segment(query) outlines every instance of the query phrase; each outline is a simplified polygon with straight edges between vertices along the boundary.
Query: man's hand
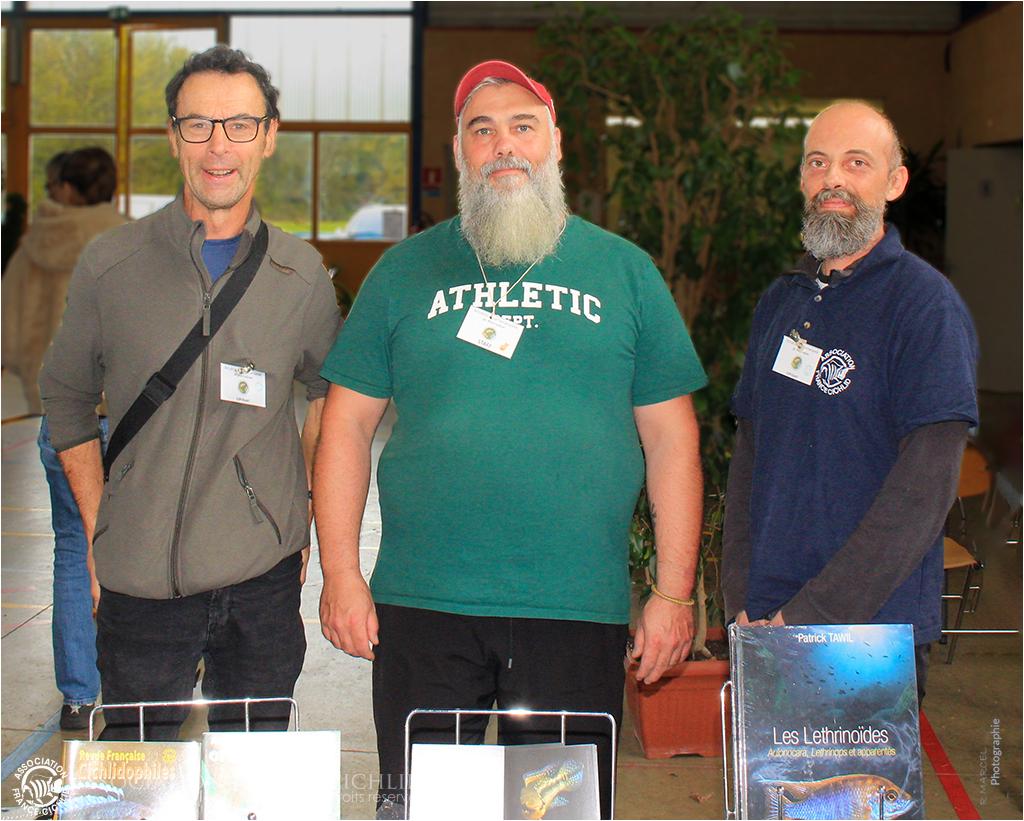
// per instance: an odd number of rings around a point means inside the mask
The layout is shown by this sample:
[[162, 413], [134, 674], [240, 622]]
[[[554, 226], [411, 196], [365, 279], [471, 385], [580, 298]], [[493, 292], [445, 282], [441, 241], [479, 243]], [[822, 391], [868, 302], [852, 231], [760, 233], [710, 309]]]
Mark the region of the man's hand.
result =
[[691, 606], [675, 604], [652, 594], [644, 608], [637, 626], [631, 658], [639, 661], [639, 667], [635, 675], [637, 680], [649, 684], [657, 681], [668, 668], [688, 657], [694, 633], [693, 612]]
[[[769, 621], [765, 619], [750, 621], [745, 610], [738, 612], [735, 618], [735, 623], [739, 626], [753, 626], [757, 627], [764, 626], [769, 626]], [[781, 620], [781, 611], [776, 615], [780, 620], [777, 624], [784, 624]], [[777, 623], [773, 620], [770, 624], [774, 625]]]
[[770, 626], [783, 626], [787, 623], [784, 620], [781, 609], [766, 623]]
[[92, 611], [93, 618], [96, 618], [101, 594], [101, 590], [96, 573], [92, 547], [90, 542], [87, 552], [86, 562], [90, 578], [91, 593], [93, 606]]
[[300, 582], [300, 586], [304, 586], [306, 579], [311, 547], [307, 545], [301, 552], [302, 561], [299, 580]]
[[375, 657], [372, 648], [378, 644], [378, 621], [372, 596], [364, 579], [357, 572], [325, 576], [321, 595], [319, 612], [322, 632], [325, 638], [337, 648], [353, 656], [371, 660]]

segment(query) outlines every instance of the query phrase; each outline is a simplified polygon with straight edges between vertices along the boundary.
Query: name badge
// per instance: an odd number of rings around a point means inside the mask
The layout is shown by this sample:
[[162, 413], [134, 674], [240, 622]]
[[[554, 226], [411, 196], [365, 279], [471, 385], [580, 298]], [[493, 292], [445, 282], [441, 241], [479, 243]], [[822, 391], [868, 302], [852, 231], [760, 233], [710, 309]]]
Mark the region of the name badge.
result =
[[796, 342], [792, 337], [786, 335], [783, 339], [772, 369], [775, 372], [800, 382], [810, 386], [819, 362], [824, 350], [814, 346], [805, 341]]
[[508, 359], [512, 358], [525, 327], [478, 307], [470, 307], [457, 334], [457, 338]]
[[264, 408], [266, 407], [266, 373], [254, 369], [252, 365], [240, 366], [220, 363], [221, 381], [220, 398], [224, 401]]

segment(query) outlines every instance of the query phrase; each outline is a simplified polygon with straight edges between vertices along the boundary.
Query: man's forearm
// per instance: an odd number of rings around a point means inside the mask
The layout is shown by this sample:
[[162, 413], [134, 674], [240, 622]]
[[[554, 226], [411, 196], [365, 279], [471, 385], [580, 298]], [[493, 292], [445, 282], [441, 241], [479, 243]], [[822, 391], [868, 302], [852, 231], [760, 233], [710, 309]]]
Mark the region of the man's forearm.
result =
[[96, 521], [104, 486], [101, 448], [99, 439], [93, 439], [63, 451], [58, 454], [71, 490], [79, 509], [86, 538], [91, 550]]
[[651, 508], [657, 554], [657, 583], [659, 591], [676, 598], [689, 598], [693, 591], [703, 515], [703, 483], [699, 450], [699, 433], [692, 407], [687, 398], [684, 412], [680, 413], [674, 424], [641, 431], [646, 456], [647, 490]]
[[323, 409], [323, 419], [313, 469], [313, 504], [322, 570], [325, 578], [335, 574], [359, 573], [359, 533], [368, 490], [371, 468], [371, 445], [376, 422], [360, 424], [342, 402], [329, 398]]
[[309, 403], [301, 434], [301, 442], [307, 477], [307, 484], [312, 488], [313, 465], [315, 453], [320, 437], [323, 409], [325, 404], [325, 398], [320, 398]]
[[[901, 442], [899, 456], [870, 508], [853, 534], [817, 576], [809, 581], [793, 599], [782, 607], [782, 614], [787, 624], [814, 623], [859, 623], [869, 621], [923, 559], [941, 530], [956, 493], [960, 465], [968, 426], [966, 422], [953, 421], [926, 425], [907, 435]], [[850, 579], [857, 579], [856, 589], [851, 588]]]
[[750, 508], [754, 455], [752, 426], [749, 420], [739, 418], [728, 474], [723, 539], [723, 549], [721, 569], [721, 583], [727, 620], [732, 619], [744, 609], [752, 543], [750, 529]]

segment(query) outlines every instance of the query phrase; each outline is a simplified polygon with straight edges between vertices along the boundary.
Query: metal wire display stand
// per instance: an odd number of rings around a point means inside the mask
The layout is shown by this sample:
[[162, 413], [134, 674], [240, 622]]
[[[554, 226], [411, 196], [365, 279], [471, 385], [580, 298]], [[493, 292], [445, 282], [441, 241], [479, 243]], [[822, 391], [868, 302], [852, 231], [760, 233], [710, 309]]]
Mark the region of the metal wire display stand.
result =
[[611, 725], [611, 755], [610, 780], [611, 814], [610, 818], [614, 819], [614, 813], [616, 778], [615, 767], [617, 748], [617, 722], [612, 714], [601, 712], [548, 711], [521, 709], [488, 710], [476, 709], [418, 709], [411, 710], [405, 721], [405, 741], [404, 748], [405, 760], [404, 783], [406, 787], [406, 799], [403, 810], [403, 817], [408, 820], [411, 791], [410, 773], [411, 741], [410, 724], [416, 715], [451, 715], [455, 717], [455, 744], [460, 745], [461, 721], [463, 715], [481, 716], [505, 716], [521, 718], [534, 717], [561, 717], [560, 730], [561, 744], [566, 745], [567, 727], [567, 718], [605, 718]]
[[245, 732], [250, 732], [250, 705], [266, 703], [290, 703], [290, 719], [294, 717], [294, 731], [299, 731], [299, 709], [296, 701], [289, 697], [269, 697], [265, 698], [219, 699], [201, 699], [178, 701], [156, 701], [97, 705], [89, 714], [89, 741], [94, 741], [94, 719], [97, 714], [113, 710], [138, 709], [139, 741], [145, 741], [144, 713], [147, 708], [168, 707], [202, 707], [226, 705], [244, 705], [244, 720]]
[[[723, 786], [725, 811], [723, 816], [727, 819], [737, 819], [740, 806], [740, 777], [739, 744], [736, 717], [736, 692], [731, 681], [727, 681], [720, 690], [720, 710], [723, 750]], [[880, 787], [878, 791], [878, 819], [886, 819], [885, 800], [886, 788]], [[734, 718], [732, 730], [731, 746], [727, 743], [729, 739], [726, 708], [727, 690], [730, 697], [731, 713]], [[782, 787], [775, 787], [779, 794], [777, 819], [787, 818], [782, 797], [784, 791]], [[732, 803], [730, 806], [729, 764], [731, 759], [733, 774], [732, 795]]]

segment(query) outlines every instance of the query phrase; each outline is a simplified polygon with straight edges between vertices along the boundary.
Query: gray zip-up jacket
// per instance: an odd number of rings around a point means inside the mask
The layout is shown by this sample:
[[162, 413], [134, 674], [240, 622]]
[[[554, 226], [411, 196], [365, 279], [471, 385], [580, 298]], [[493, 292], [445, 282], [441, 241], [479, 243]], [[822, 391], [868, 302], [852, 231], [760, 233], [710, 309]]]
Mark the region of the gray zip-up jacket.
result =
[[[339, 316], [334, 290], [317, 251], [301, 240], [270, 226], [268, 252], [245, 295], [169, 399], [165, 401], [112, 465], [96, 521], [94, 548], [97, 576], [103, 588], [142, 598], [163, 599], [203, 592], [255, 578], [310, 542], [307, 514], [308, 488], [293, 400], [293, 379], [305, 384], [309, 400], [325, 396], [328, 384], [317, 374], [338, 330]], [[72, 276], [64, 319], [46, 359], [39, 383], [55, 450], [65, 450], [98, 437], [94, 407], [105, 392], [112, 432], [152, 374], [159, 370], [249, 253], [261, 216], [252, 209], [236, 255], [226, 272], [212, 285], [201, 254], [206, 226], [187, 217], [180, 196], [154, 215], [105, 233], [85, 249]], [[250, 366], [266, 374], [266, 408], [221, 400], [221, 364]]]

